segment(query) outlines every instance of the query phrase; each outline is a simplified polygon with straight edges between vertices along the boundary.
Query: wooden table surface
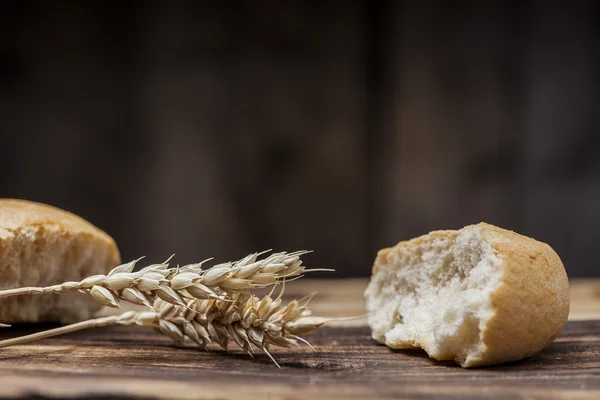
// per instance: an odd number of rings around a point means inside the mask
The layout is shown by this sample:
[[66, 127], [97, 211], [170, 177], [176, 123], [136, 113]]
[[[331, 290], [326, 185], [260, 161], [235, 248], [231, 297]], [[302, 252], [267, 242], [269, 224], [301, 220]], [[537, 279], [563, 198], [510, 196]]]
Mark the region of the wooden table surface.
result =
[[[213, 347], [208, 351], [173, 347], [168, 339], [146, 328], [132, 327], [99, 328], [0, 350], [0, 396], [12, 398], [34, 397], [39, 398], [106, 398], [229, 399], [422, 398], [438, 397], [463, 398], [507, 398], [540, 399], [555, 398], [576, 399], [581, 398], [600, 399], [600, 280], [572, 281], [572, 298], [570, 319], [559, 338], [539, 355], [526, 360], [488, 368], [463, 369], [450, 362], [438, 362], [428, 358], [424, 351], [393, 351], [372, 341], [364, 319], [334, 323], [320, 330], [310, 339], [317, 352], [305, 346], [293, 349], [272, 350], [282, 369], [277, 369], [266, 355], [259, 354], [252, 358], [233, 348], [228, 352]], [[297, 297], [316, 290], [320, 292], [311, 305], [317, 316], [352, 316], [364, 313], [363, 291], [367, 280], [303, 280], [289, 285], [286, 295]], [[2, 338], [10, 337], [48, 328], [48, 326], [24, 326], [0, 330]]]

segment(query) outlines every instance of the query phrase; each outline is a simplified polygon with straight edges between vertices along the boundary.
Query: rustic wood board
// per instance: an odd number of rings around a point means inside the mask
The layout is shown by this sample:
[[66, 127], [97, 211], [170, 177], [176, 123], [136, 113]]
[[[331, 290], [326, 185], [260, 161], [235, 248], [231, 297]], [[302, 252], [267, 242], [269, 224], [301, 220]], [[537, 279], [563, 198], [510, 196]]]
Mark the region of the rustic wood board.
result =
[[[44, 340], [33, 344], [0, 349], [0, 396], [19, 398], [28, 396], [81, 398], [115, 396], [119, 398], [284, 399], [329, 398], [425, 398], [435, 397], [474, 398], [484, 396], [494, 398], [600, 398], [600, 320], [570, 320], [560, 337], [540, 354], [527, 360], [493, 367], [465, 370], [451, 363], [430, 360], [423, 351], [393, 351], [372, 341], [363, 320], [353, 321], [321, 329], [311, 340], [317, 350], [313, 352], [307, 347], [272, 351], [283, 369], [277, 369], [265, 355], [256, 355], [254, 359], [234, 349], [228, 352], [214, 348], [207, 352], [171, 346], [169, 340], [147, 329], [135, 327], [102, 328]], [[315, 301], [315, 309], [347, 315], [352, 310], [347, 304], [361, 303], [360, 289], [364, 288], [364, 281], [326, 281], [297, 284], [289, 293], [327, 286], [331, 289]], [[579, 303], [585, 298], [585, 305], [598, 300], [597, 283], [584, 282], [572, 286], [585, 288], [573, 295], [573, 309], [587, 309]], [[10, 337], [44, 329], [49, 326], [25, 326], [0, 331], [1, 337]]]

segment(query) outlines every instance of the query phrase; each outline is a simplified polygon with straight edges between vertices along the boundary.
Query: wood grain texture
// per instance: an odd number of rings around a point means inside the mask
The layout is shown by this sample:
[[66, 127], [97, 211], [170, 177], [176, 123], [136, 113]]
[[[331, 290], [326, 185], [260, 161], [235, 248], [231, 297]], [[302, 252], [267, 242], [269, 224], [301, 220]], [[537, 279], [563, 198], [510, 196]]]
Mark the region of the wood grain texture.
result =
[[[72, 398], [116, 396], [116, 398], [244, 399], [369, 398], [428, 398], [432, 397], [473, 398], [484, 396], [491, 398], [600, 398], [600, 307], [590, 314], [591, 307], [600, 305], [600, 281], [572, 282], [574, 315], [597, 320], [570, 320], [557, 340], [538, 355], [526, 360], [493, 367], [465, 370], [449, 362], [439, 362], [429, 359], [423, 351], [393, 351], [372, 341], [364, 320], [341, 322], [320, 330], [311, 340], [317, 351], [313, 353], [308, 347], [274, 350], [274, 355], [283, 368], [279, 371], [265, 355], [259, 354], [253, 359], [238, 350], [224, 351], [213, 347], [207, 353], [193, 348], [174, 348], [168, 339], [150, 330], [138, 327], [97, 329], [44, 340], [37, 343], [0, 350], [0, 396], [18, 398], [32, 396]], [[320, 315], [350, 315], [362, 312], [362, 290], [366, 283], [365, 279], [344, 281], [308, 281], [289, 286], [288, 297], [316, 289], [324, 295], [316, 296], [313, 309]], [[44, 329], [49, 326], [22, 326], [0, 331], [2, 338], [11, 337]]]

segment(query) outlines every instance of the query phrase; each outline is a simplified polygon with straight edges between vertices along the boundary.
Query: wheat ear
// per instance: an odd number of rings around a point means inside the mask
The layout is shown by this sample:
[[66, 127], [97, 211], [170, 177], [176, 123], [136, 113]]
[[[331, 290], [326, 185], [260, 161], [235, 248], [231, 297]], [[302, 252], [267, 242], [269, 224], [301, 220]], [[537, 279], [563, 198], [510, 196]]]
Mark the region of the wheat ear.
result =
[[311, 271], [329, 271], [324, 269], [307, 269], [303, 266], [300, 257], [310, 251], [298, 251], [290, 253], [282, 252], [272, 254], [262, 259], [257, 258], [264, 253], [253, 253], [240, 260], [216, 265], [208, 269], [203, 269], [202, 265], [211, 259], [199, 263], [186, 265], [182, 267], [169, 268], [169, 260], [159, 264], [153, 264], [133, 273], [133, 270], [140, 259], [117, 266], [107, 274], [96, 275], [88, 277], [79, 282], [68, 282], [46, 287], [25, 287], [0, 291], [0, 298], [28, 294], [44, 294], [51, 293], [62, 294], [70, 292], [89, 294], [96, 301], [106, 306], [119, 307], [119, 300], [123, 300], [136, 304], [151, 307], [155, 299], [159, 298], [171, 304], [185, 306], [188, 299], [228, 299], [228, 294], [272, 285], [284, 279], [294, 278]]
[[226, 350], [230, 341], [251, 354], [254, 348], [262, 350], [277, 364], [269, 352], [269, 346], [289, 347], [293, 345], [297, 345], [299, 341], [311, 345], [300, 336], [310, 335], [327, 321], [325, 318], [313, 317], [307, 308], [310, 298], [303, 302], [293, 301], [284, 306], [281, 305], [281, 296], [274, 300], [268, 295], [261, 299], [249, 293], [238, 293], [233, 301], [215, 300], [191, 300], [186, 307], [177, 306], [158, 299], [154, 307], [161, 318], [160, 331], [173, 339], [176, 344], [181, 345], [186, 337], [190, 339], [202, 348], [213, 341]]
[[138, 325], [152, 328], [168, 336], [178, 345], [183, 345], [186, 338], [190, 339], [203, 349], [208, 344], [214, 342], [226, 349], [230, 340], [252, 355], [254, 347], [264, 351], [279, 368], [279, 365], [268, 351], [269, 346], [289, 347], [302, 342], [311, 345], [300, 335], [310, 335], [327, 321], [323, 318], [313, 317], [307, 308], [310, 298], [300, 302], [295, 300], [284, 306], [281, 305], [281, 295], [274, 300], [268, 295], [261, 299], [248, 293], [238, 293], [232, 301], [216, 299], [204, 300], [193, 299], [189, 301], [186, 307], [174, 305], [159, 299], [154, 303], [154, 312], [127, 312], [117, 316], [104, 317], [81, 322], [66, 326], [17, 338], [0, 341], [0, 348], [25, 343], [80, 330], [103, 326], [118, 325]]

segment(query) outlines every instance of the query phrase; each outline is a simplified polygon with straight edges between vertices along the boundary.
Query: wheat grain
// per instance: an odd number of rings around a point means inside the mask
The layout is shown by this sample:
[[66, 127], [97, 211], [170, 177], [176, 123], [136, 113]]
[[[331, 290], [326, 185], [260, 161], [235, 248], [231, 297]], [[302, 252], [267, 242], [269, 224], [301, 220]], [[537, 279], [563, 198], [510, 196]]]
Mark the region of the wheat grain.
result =
[[75, 292], [89, 295], [98, 302], [106, 306], [119, 307], [119, 300], [123, 300], [136, 304], [150, 307], [157, 298], [175, 305], [185, 306], [188, 299], [204, 299], [227, 300], [229, 293], [235, 293], [275, 284], [281, 280], [299, 277], [303, 274], [317, 269], [307, 270], [300, 257], [309, 251], [298, 251], [290, 253], [282, 252], [272, 254], [262, 259], [257, 258], [264, 253], [253, 253], [240, 260], [216, 265], [208, 269], [203, 269], [203, 264], [210, 260], [178, 267], [169, 268], [169, 259], [163, 263], [150, 265], [134, 273], [133, 270], [139, 259], [118, 266], [105, 275], [96, 275], [88, 277], [79, 282], [68, 282], [46, 287], [27, 287], [0, 291], [0, 298], [26, 294], [38, 294]]

